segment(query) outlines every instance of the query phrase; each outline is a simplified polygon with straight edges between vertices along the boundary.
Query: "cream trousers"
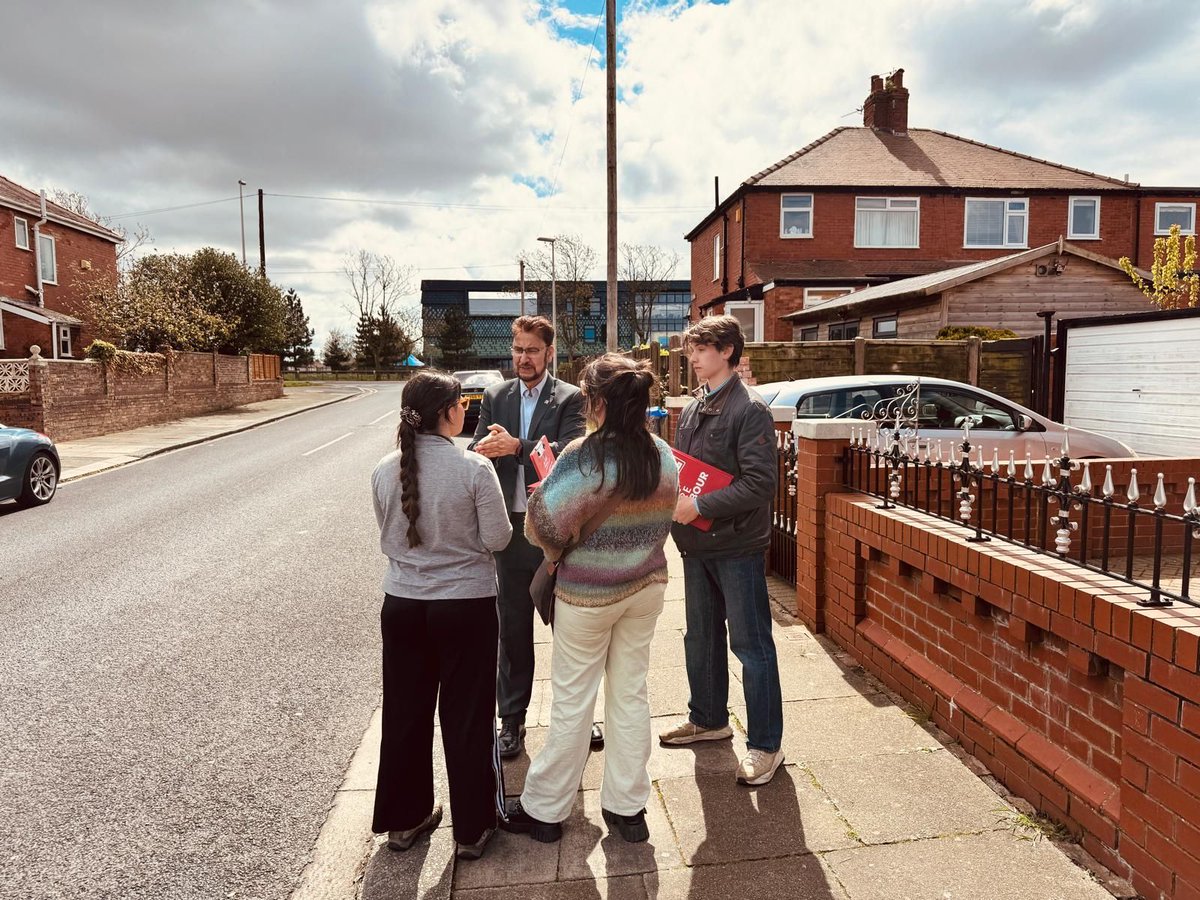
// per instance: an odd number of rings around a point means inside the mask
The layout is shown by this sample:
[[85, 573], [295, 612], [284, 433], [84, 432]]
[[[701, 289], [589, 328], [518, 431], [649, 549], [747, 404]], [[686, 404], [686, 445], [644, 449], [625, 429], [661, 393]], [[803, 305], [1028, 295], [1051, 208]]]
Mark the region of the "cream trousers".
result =
[[652, 787], [647, 769], [652, 744], [647, 682], [651, 643], [667, 585], [655, 583], [617, 603], [600, 608], [582, 608], [556, 600], [551, 679], [553, 694], [549, 732], [544, 748], [531, 763], [521, 798], [522, 807], [533, 817], [544, 822], [561, 822], [569, 816], [586, 765], [597, 692], [603, 675], [605, 684], [605, 760], [601, 798], [602, 808], [620, 815], [633, 815], [644, 809]]

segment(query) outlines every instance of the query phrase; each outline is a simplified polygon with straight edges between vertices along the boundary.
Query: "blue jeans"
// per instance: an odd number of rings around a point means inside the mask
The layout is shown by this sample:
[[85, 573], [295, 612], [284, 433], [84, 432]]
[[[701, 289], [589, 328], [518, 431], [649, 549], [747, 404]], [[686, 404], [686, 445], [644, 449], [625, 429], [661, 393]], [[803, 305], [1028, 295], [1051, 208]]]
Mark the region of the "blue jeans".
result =
[[780, 749], [783, 727], [781, 691], [776, 650], [771, 633], [772, 624], [765, 575], [764, 555], [726, 559], [684, 558], [686, 627], [685, 656], [691, 694], [689, 705], [691, 722], [707, 729], [728, 725], [728, 695], [729, 683], [726, 642], [727, 630], [731, 649], [741, 663], [747, 713], [748, 747], [772, 753]]

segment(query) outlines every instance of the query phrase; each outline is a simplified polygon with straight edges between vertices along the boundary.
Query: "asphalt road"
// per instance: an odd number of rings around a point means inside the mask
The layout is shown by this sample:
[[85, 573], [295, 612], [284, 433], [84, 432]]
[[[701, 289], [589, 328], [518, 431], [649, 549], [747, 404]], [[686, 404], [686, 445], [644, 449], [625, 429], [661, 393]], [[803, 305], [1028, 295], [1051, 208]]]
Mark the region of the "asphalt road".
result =
[[370, 503], [369, 475], [377, 459], [392, 448], [401, 388], [379, 383], [377, 392], [65, 485], [50, 505], [29, 511], [0, 508], [0, 898], [205, 898], [285, 898], [294, 887], [349, 760], [379, 699], [378, 614], [383, 563]]

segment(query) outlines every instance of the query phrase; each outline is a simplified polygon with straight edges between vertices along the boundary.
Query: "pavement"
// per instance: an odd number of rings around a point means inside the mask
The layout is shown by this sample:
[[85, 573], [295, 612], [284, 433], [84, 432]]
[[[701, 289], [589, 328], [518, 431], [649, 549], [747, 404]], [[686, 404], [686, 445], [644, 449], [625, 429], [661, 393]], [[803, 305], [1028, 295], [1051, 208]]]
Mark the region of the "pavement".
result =
[[60, 481], [65, 483], [166, 452], [250, 429], [319, 407], [345, 400], [373, 390], [362, 386], [332, 385], [316, 387], [287, 388], [281, 398], [253, 403], [213, 413], [87, 438], [57, 443], [62, 469]]
[[[892, 900], [914, 898], [989, 900], [1097, 900], [1135, 895], [1128, 883], [1115, 879], [1074, 844], [1052, 840], [1035, 827], [1032, 808], [1008, 792], [916, 710], [907, 708], [826, 639], [815, 636], [787, 612], [794, 604], [794, 588], [777, 578], [771, 584], [785, 711], [785, 767], [763, 788], [736, 785], [734, 770], [745, 749], [745, 711], [736, 659], [730, 671], [734, 740], [679, 748], [654, 747], [649, 767], [654, 787], [647, 809], [650, 841], [631, 845], [610, 834], [601, 817], [599, 797], [603, 750], [591, 755], [562, 842], [546, 845], [500, 831], [479, 862], [455, 860], [448, 803], [440, 829], [405, 853], [391, 852], [367, 832], [378, 753], [377, 721], [367, 734], [335, 804], [337, 828], [323, 832], [317, 854], [329, 871], [330, 847], [342, 851], [342, 870], [362, 879], [335, 885], [312, 868], [293, 900], [340, 897], [346, 900], [574, 900], [586, 898], [723, 900], [733, 896], [825, 900]], [[683, 652], [684, 613], [681, 559], [668, 541], [670, 584], [652, 649], [649, 691], [655, 733], [687, 714], [688, 691]], [[537, 625], [537, 666], [526, 753], [505, 765], [506, 793], [520, 793], [530, 759], [543, 745], [549, 725], [551, 632]], [[365, 864], [350, 865], [354, 836], [369, 849]], [[437, 737], [439, 803], [448, 797]], [[602, 693], [596, 718], [603, 721]]]

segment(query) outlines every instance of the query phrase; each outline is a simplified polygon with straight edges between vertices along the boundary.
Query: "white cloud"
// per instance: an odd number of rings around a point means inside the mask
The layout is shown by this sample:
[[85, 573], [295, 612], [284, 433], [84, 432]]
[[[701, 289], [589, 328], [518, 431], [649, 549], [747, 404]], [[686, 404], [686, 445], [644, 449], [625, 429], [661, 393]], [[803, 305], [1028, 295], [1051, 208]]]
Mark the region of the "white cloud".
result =
[[[61, 186], [87, 193], [101, 211], [122, 212], [234, 196], [238, 177], [271, 193], [443, 203], [443, 208], [267, 198], [268, 273], [299, 291], [320, 335], [347, 321], [340, 261], [361, 245], [417, 266], [422, 277], [516, 277], [516, 258], [546, 232], [580, 232], [604, 258], [605, 145], [602, 53], [587, 46], [597, 19], [552, 0], [261, 0], [255, 4], [114, 2], [81, 6], [68, 21], [33, 0], [16, 0], [6, 8], [6, 53], [0, 62], [0, 157], [3, 173], [31, 187]], [[858, 125], [870, 75], [905, 67], [911, 121], [1071, 165], [1150, 183], [1195, 183], [1194, 148], [1200, 136], [1193, 109], [1200, 59], [1181, 51], [1200, 35], [1165, 2], [1139, 3], [1136, 16], [1115, 0], [1038, 0], [962, 4], [954, 0], [882, 0], [852, 5], [842, 0], [737, 0], [727, 3], [637, 0], [622, 5], [618, 127], [623, 240], [658, 244], [688, 254], [682, 237], [712, 205], [714, 175], [727, 195], [740, 181], [840, 125]], [[236, 201], [145, 218], [160, 249], [240, 248]], [[247, 201], [248, 256], [257, 259], [253, 194]], [[40, 35], [56, 34], [55, 53], [46, 55]]]

